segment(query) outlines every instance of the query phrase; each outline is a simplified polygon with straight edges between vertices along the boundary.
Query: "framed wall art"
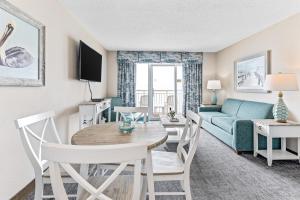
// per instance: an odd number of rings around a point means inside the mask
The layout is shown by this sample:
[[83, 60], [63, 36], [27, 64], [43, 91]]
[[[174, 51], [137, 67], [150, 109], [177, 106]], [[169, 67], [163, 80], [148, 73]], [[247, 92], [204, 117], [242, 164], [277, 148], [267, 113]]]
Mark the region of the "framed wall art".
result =
[[29, 16], [11, 4], [6, 1], [0, 1], [0, 74], [0, 86], [44, 86], [45, 82], [45, 27], [40, 23]]
[[259, 53], [248, 57], [237, 60], [234, 65], [234, 74], [235, 90], [239, 92], [269, 92], [265, 90], [264, 89], [264, 84], [266, 77], [266, 75], [270, 73], [270, 51], [266, 51], [266, 52]]

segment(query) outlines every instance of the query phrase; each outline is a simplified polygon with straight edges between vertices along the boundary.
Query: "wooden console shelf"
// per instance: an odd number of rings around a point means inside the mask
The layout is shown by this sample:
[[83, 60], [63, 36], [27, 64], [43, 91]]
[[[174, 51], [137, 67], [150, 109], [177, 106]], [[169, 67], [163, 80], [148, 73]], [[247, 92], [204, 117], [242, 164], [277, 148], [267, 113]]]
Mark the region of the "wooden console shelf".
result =
[[100, 102], [84, 102], [80, 104], [79, 105], [79, 116], [80, 114], [79, 121], [79, 125], [80, 129], [96, 124], [102, 123], [106, 123], [105, 122], [102, 115], [105, 110], [108, 110], [108, 122], [112, 121], [111, 120], [111, 99], [106, 99]]

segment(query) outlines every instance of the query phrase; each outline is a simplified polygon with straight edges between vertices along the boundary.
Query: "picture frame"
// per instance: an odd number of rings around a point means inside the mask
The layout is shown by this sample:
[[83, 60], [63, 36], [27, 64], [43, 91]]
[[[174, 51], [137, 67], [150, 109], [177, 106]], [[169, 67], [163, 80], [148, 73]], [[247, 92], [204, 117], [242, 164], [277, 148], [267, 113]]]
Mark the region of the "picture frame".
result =
[[45, 26], [22, 11], [10, 3], [4, 0], [0, 0], [0, 5], [0, 80], [0, 86], [15, 86], [38, 87], [45, 85]]
[[234, 62], [234, 79], [235, 91], [239, 92], [258, 93], [267, 93], [270, 92], [264, 89], [264, 84], [266, 77], [267, 74], [271, 73], [271, 63], [270, 61], [271, 51], [270, 50], [263, 52], [259, 53], [243, 58], [239, 59]]

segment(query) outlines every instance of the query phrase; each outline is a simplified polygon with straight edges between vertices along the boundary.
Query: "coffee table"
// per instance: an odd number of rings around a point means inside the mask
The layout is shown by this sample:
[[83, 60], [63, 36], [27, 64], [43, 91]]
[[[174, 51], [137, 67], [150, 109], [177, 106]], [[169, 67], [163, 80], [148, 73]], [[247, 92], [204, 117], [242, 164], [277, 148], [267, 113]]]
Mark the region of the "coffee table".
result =
[[160, 120], [163, 127], [166, 128], [168, 135], [167, 143], [177, 143], [180, 141], [183, 129], [185, 127], [186, 119], [186, 118], [181, 115], [177, 115], [174, 117], [179, 119], [179, 121], [177, 122], [172, 122], [170, 121], [168, 116], [166, 115], [160, 115]]

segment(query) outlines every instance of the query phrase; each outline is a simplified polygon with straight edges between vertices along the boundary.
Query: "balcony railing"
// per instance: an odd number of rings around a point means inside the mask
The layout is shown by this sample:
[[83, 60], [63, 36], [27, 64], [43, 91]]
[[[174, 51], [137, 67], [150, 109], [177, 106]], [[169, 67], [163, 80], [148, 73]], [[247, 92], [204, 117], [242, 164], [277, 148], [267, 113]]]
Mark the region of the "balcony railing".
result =
[[[168, 111], [170, 107], [174, 110], [175, 110], [175, 94], [174, 90], [154, 90], [153, 93], [153, 114], [155, 115], [162, 114], [166, 114]], [[136, 106], [148, 106], [148, 90], [136, 90]], [[177, 113], [182, 113], [182, 103], [183, 95], [182, 90], [178, 90], [177, 93], [177, 103], [176, 107], [177, 109]]]

